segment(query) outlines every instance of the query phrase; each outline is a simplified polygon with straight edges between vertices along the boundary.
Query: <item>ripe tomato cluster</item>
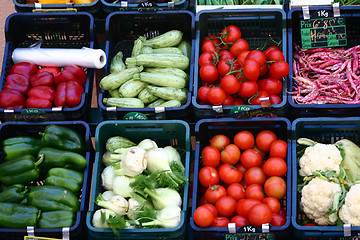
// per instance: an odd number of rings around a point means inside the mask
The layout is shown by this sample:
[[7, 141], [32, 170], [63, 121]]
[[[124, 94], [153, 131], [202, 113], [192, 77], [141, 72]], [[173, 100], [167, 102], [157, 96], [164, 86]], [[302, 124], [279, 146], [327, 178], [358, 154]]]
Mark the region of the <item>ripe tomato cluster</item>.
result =
[[273, 226], [283, 226], [286, 222], [286, 211], [281, 206], [281, 201], [286, 195], [286, 182], [283, 178], [287, 171], [286, 157], [287, 153], [287, 143], [277, 137], [277, 136], [272, 130], [263, 130], [255, 135], [248, 131], [244, 130], [239, 132], [233, 137], [232, 142], [230, 138], [222, 134], [217, 134], [210, 140], [210, 144], [203, 148], [202, 153], [202, 167], [199, 172], [199, 182], [201, 186], [201, 197], [199, 201], [199, 205], [196, 209], [193, 216], [194, 222], [201, 227], [227, 227], [230, 222], [235, 223], [237, 227], [248, 225], [261, 226], [266, 223], [270, 223]]
[[255, 50], [250, 50], [248, 42], [241, 38], [241, 31], [236, 25], [229, 25], [223, 29], [219, 35], [211, 34], [205, 37], [202, 42], [201, 49], [202, 53], [198, 60], [200, 69], [199, 71], [202, 82], [202, 86], [198, 90], [199, 104], [206, 105], [243, 105], [247, 104], [256, 105], [261, 105], [260, 98], [269, 97], [271, 104], [279, 104], [283, 101], [280, 96], [282, 91], [282, 83], [281, 79], [288, 75], [290, 69], [280, 48], [276, 46], [269, 46], [265, 51]]

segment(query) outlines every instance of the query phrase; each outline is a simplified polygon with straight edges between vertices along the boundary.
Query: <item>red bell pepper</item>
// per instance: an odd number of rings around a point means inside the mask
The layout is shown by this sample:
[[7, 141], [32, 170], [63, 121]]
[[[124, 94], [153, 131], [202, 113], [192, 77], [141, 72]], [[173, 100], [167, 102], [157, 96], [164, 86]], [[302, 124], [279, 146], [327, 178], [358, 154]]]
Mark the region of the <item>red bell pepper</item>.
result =
[[55, 76], [55, 84], [57, 85], [61, 82], [73, 81], [77, 82], [81, 85], [84, 85], [86, 81], [86, 74], [82, 68], [78, 66], [74, 65], [68, 65], [59, 73]]
[[55, 87], [54, 77], [52, 73], [47, 71], [41, 71], [43, 72], [39, 72], [31, 76], [29, 80], [30, 80], [30, 82], [33, 87], [40, 86], [44, 86]]
[[29, 80], [26, 76], [14, 73], [9, 75], [6, 78], [6, 84], [4, 88], [5, 89], [9, 89], [17, 91], [24, 95], [26, 95], [30, 89], [31, 87], [30, 81]]
[[9, 74], [15, 73], [23, 75], [27, 77], [28, 78], [32, 75], [36, 73], [38, 69], [37, 65], [32, 63], [26, 62], [19, 62], [21, 63], [14, 64], [9, 71]]
[[9, 89], [3, 89], [0, 93], [0, 108], [7, 109], [21, 109], [25, 108], [25, 103], [26, 99], [24, 95], [23, 95], [17, 91]]
[[46, 71], [46, 72], [50, 72], [54, 75], [52, 76], [56, 76], [60, 71], [60, 68], [58, 67], [43, 67], [39, 69], [38, 68], [37, 73], [38, 73]]
[[74, 107], [78, 106], [81, 100], [81, 98], [83, 90], [83, 86], [78, 83], [79, 82], [72, 81], [69, 81], [65, 82], [60, 82], [57, 86], [55, 94], [55, 98], [54, 102], [56, 107], [62, 106], [63, 107]]
[[51, 108], [52, 106], [52, 102], [55, 96], [55, 91], [52, 87], [46, 86], [36, 86], [31, 89], [28, 93], [28, 97], [29, 97], [26, 101], [26, 107], [29, 108]]

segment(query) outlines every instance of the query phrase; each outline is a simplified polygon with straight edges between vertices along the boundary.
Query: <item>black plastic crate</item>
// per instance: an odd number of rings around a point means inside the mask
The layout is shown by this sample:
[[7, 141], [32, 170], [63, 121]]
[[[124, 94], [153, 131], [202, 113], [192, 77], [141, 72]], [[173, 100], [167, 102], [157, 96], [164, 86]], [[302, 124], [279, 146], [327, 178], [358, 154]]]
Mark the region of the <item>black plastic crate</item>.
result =
[[[94, 48], [94, 40], [95, 36], [94, 27], [94, 19], [91, 14], [83, 12], [84, 13], [15, 13], [8, 16], [5, 25], [5, 33], [6, 41], [5, 45], [3, 63], [0, 82], [1, 90], [5, 84], [5, 80], [10, 69], [14, 64], [12, 60], [12, 52], [17, 48], [25, 48], [42, 40], [41, 48], [81, 48], [83, 47]], [[23, 109], [8, 110], [0, 109], [0, 119], [3, 121], [23, 120], [30, 121], [44, 121], [77, 119], [86, 120], [87, 113], [90, 107], [92, 90], [94, 75], [94, 69], [86, 68], [85, 70], [87, 77], [80, 103], [77, 107], [71, 108], [61, 108], [41, 109], [37, 111], [27, 112]]]
[[[358, 115], [360, 112], [360, 104], [297, 104], [293, 99], [292, 95], [288, 93], [288, 100], [290, 111], [290, 117], [294, 119], [301, 117], [331, 117], [335, 115], [338, 116], [349, 117]], [[293, 64], [294, 42], [301, 47], [300, 21], [303, 20], [303, 13], [301, 8], [293, 8], [288, 13], [289, 24], [288, 33], [288, 57], [290, 66], [288, 90], [289, 92], [293, 91], [293, 86], [295, 85], [292, 78], [293, 74]], [[340, 6], [340, 17], [345, 17], [347, 38], [347, 45], [343, 48], [350, 48], [359, 45], [358, 38], [360, 34], [360, 29], [357, 27], [360, 23], [360, 6]], [[321, 10], [327, 10], [332, 11], [332, 7], [325, 7], [309, 7], [310, 13]]]
[[[236, 25], [241, 31], [241, 37], [248, 42], [251, 50], [260, 47], [269, 40], [269, 34], [277, 42], [282, 42], [280, 48], [286, 57], [286, 14], [282, 9], [257, 9], [251, 8], [249, 9], [234, 9], [208, 10], [200, 11], [196, 16], [196, 40], [195, 47], [194, 80], [194, 92], [192, 102], [195, 117], [199, 118], [224, 117], [228, 117], [235, 116], [230, 113], [235, 106], [221, 106], [203, 105], [199, 104], [198, 94], [198, 90], [201, 86], [202, 81], [199, 74], [200, 68], [198, 64], [198, 60], [201, 53], [201, 43], [204, 38], [210, 34], [214, 34], [218, 35], [227, 25]], [[282, 81], [283, 85], [282, 96], [281, 94], [282, 101], [280, 104], [274, 105], [269, 109], [265, 109], [258, 105], [246, 105], [245, 110], [240, 116], [242, 117], [257, 116], [285, 116], [287, 99], [286, 89], [287, 81]]]
[[[82, 121], [65, 121], [43, 122], [15, 122], [6, 122], [0, 125], [0, 136], [1, 142], [7, 138], [19, 136], [29, 136], [41, 139], [39, 132], [44, 132], [45, 128], [50, 124], [53, 124], [70, 128], [78, 132], [84, 139], [86, 147], [86, 151], [84, 156], [87, 160], [87, 165], [84, 169], [84, 178], [82, 186], [81, 193], [79, 197], [80, 205], [79, 211], [76, 213], [76, 217], [74, 225], [68, 229], [70, 239], [80, 239], [84, 237], [86, 233], [86, 224], [85, 226], [86, 213], [88, 209], [90, 191], [91, 189], [91, 178], [93, 162], [92, 155], [94, 151], [92, 145], [90, 137], [90, 129], [88, 124]], [[0, 239], [10, 239], [8, 240], [22, 239], [28, 235], [27, 229], [0, 228]], [[34, 235], [38, 237], [44, 237], [62, 239], [63, 237], [63, 228], [45, 229], [35, 228]], [[0, 143], [0, 163], [4, 163], [2, 148], [3, 150], [2, 143]], [[35, 183], [39, 185], [43, 183], [43, 179]]]
[[194, 14], [189, 11], [183, 10], [181, 11], [169, 11], [147, 12], [115, 12], [108, 15], [105, 26], [106, 36], [106, 46], [105, 50], [107, 58], [107, 63], [104, 68], [104, 76], [109, 74], [111, 61], [118, 51], [123, 51], [123, 60], [131, 56], [134, 40], [143, 35], [150, 36], [162, 34], [171, 30], [179, 30], [183, 32], [183, 39], [188, 41], [192, 46], [192, 53], [190, 58], [188, 91], [187, 102], [179, 107], [166, 108], [164, 112], [157, 112], [155, 108], [116, 108], [108, 107], [103, 104], [103, 99], [107, 93], [103, 90], [99, 93], [98, 102], [100, 108], [104, 119], [122, 119], [126, 113], [133, 112], [140, 112], [146, 115], [147, 119], [184, 119], [192, 114], [191, 103], [191, 97], [193, 89], [193, 73], [194, 51], [194, 24], [195, 26]]
[[101, 1], [99, 0], [95, 0], [91, 3], [81, 4], [75, 4], [71, 2], [67, 4], [39, 4], [41, 3], [28, 4], [27, 5], [26, 0], [13, 0], [14, 5], [17, 12], [23, 12], [44, 11], [71, 11], [88, 12], [92, 14], [97, 14], [101, 8]]
[[142, 1], [122, 0], [124, 1], [118, 0], [101, 0], [102, 6], [104, 12], [109, 13], [115, 12], [120, 10], [124, 11], [129, 10], [153, 10], [151, 11], [164, 10], [166, 11], [171, 10], [183, 10], [188, 8], [190, 0], [181, 0], [176, 2], [172, 1], [160, 2], [160, 0], [157, 4], [155, 1], [144, 0]]
[[[230, 233], [227, 227], [220, 228], [214, 227], [208, 227], [204, 228], [196, 225], [192, 217], [198, 205], [201, 195], [201, 186], [199, 183], [199, 172], [202, 167], [201, 160], [201, 152], [204, 147], [209, 145], [209, 142], [211, 138], [218, 134], [223, 134], [227, 136], [232, 140], [236, 133], [245, 130], [249, 131], [255, 135], [263, 130], [270, 130], [276, 133], [279, 139], [281, 139], [287, 142], [287, 155], [286, 159], [287, 165], [287, 172], [285, 178], [287, 189], [286, 197], [281, 200], [282, 207], [286, 209], [286, 223], [282, 226], [274, 227], [270, 226], [269, 231], [270, 236], [267, 238], [263, 236], [264, 239], [269, 239], [276, 236], [276, 239], [291, 239], [289, 228], [291, 219], [291, 149], [290, 132], [291, 124], [289, 120], [284, 118], [257, 118], [255, 117], [249, 120], [243, 119], [224, 118], [220, 119], [203, 119], [197, 122], [195, 126], [196, 144], [195, 148], [194, 171], [194, 176], [192, 198], [192, 211], [190, 219], [190, 223], [194, 239], [226, 239], [226, 234]], [[244, 233], [242, 237], [239, 236], [239, 239], [244, 237], [244, 239], [251, 238], [251, 234], [246, 235], [241, 228], [237, 227], [236, 229], [238, 233]], [[261, 233], [261, 228], [257, 230]], [[253, 236], [256, 238], [259, 236]]]
[[360, 140], [359, 136], [360, 130], [360, 118], [356, 117], [335, 118], [333, 117], [320, 117], [316, 118], [299, 118], [293, 121], [292, 126], [292, 146], [291, 150], [292, 166], [292, 212], [291, 223], [295, 230], [294, 235], [299, 238], [305, 238], [314, 237], [318, 239], [356, 239], [360, 233], [360, 226], [351, 226], [351, 236], [354, 237], [344, 238], [344, 226], [303, 226], [305, 214], [300, 210], [300, 195], [297, 191], [297, 180], [299, 167], [297, 161], [297, 155], [298, 149], [296, 140], [300, 138], [308, 138], [321, 143], [328, 144], [332, 144], [339, 140], [346, 138], [354, 142], [355, 144], [360, 145]]

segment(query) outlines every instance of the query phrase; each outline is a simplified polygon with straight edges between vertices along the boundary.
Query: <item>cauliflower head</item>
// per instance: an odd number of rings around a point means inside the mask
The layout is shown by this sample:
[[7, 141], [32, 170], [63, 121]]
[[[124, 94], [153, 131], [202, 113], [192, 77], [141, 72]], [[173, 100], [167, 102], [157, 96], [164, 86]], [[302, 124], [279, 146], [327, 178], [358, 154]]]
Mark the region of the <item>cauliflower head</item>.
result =
[[313, 146], [307, 147], [303, 155], [299, 160], [299, 164], [300, 168], [299, 173], [302, 176], [306, 176], [310, 175], [317, 170], [326, 172], [327, 171], [335, 171], [338, 175], [340, 172], [340, 165], [342, 161], [342, 158], [339, 150], [336, 146], [331, 144], [326, 144], [318, 143]]
[[329, 209], [332, 204], [335, 194], [342, 191], [342, 190], [339, 184], [321, 179], [320, 177], [315, 177], [317, 178], [312, 179], [308, 184], [304, 186], [302, 190], [302, 194], [300, 202], [300, 206], [308, 218], [312, 219], [319, 225], [334, 225], [325, 214], [329, 211]]
[[340, 208], [339, 212], [339, 216], [341, 220], [345, 223], [349, 223], [354, 226], [360, 226], [360, 184], [355, 184], [357, 185], [352, 186], [347, 194], [346, 193], [345, 201], [344, 205]]

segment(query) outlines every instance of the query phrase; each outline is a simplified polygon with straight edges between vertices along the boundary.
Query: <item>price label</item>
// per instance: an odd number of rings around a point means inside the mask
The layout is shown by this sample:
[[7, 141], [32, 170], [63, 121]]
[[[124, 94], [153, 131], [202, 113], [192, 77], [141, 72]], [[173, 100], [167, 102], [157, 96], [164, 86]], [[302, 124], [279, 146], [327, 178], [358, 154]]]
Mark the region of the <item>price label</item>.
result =
[[270, 107], [255, 109], [251, 106], [245, 105], [234, 106], [230, 111], [230, 114], [233, 115], [238, 118], [260, 117], [264, 117], [269, 118], [276, 117], [278, 116], [274, 113], [275, 111], [275, 109], [271, 107]]
[[158, 7], [156, 3], [151, 1], [144, 1], [146, 2], [142, 2], [138, 4], [138, 8], [156, 8]]
[[32, 108], [28, 108], [23, 110], [22, 109], [21, 114], [45, 114], [45, 111], [41, 109]]
[[123, 118], [125, 120], [145, 120], [149, 119], [143, 114], [138, 112], [130, 112], [126, 114]]
[[302, 48], [306, 49], [332, 47], [347, 46], [347, 40], [345, 18], [339, 17], [334, 17], [331, 11], [324, 10], [320, 10], [312, 13], [310, 19], [302, 20], [300, 22], [300, 31], [302, 44]]
[[41, 237], [37, 237], [33, 236], [35, 237], [28, 236], [24, 236], [24, 240], [60, 240], [62, 239], [51, 238]]
[[276, 239], [274, 235], [270, 233], [261, 233], [261, 229], [253, 226], [248, 225], [250, 226], [244, 226], [239, 229], [240, 231], [241, 232], [225, 234], [224, 239], [225, 240], [274, 240]]

